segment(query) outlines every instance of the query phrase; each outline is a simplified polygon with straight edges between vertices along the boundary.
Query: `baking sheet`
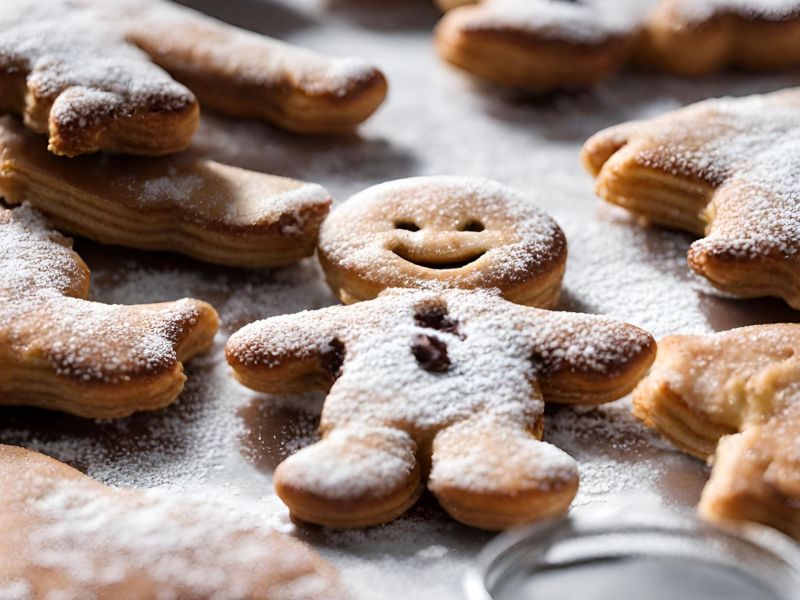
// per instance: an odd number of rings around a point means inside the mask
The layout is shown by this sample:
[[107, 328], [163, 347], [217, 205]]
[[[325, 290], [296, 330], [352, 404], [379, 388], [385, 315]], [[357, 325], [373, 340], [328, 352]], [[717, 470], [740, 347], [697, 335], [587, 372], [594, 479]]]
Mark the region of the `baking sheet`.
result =
[[[309, 0], [193, 0], [193, 5], [236, 24], [333, 54], [361, 56], [379, 64], [390, 80], [390, 96], [383, 109], [353, 138], [309, 138], [287, 134], [257, 123], [231, 120], [206, 112], [196, 144], [221, 162], [321, 183], [340, 201], [374, 183], [412, 175], [453, 174], [493, 177], [524, 192], [556, 218], [569, 237], [569, 257], [561, 308], [610, 315], [646, 328], [658, 336], [679, 332], [707, 332], [754, 323], [797, 320], [797, 315], [778, 300], [742, 301], [722, 298], [687, 270], [684, 256], [692, 238], [686, 234], [641, 228], [622, 211], [602, 205], [593, 195], [591, 178], [581, 170], [577, 154], [584, 139], [599, 129], [624, 120], [649, 116], [710, 96], [768, 91], [795, 84], [798, 73], [764, 76], [733, 74], [694, 81], [631, 72], [590, 92], [532, 99], [479, 84], [440, 63], [433, 50], [430, 33], [439, 15], [428, 0], [335, 1]], [[134, 303], [170, 300], [189, 295], [213, 302], [224, 321], [213, 352], [189, 364], [187, 388], [177, 403], [166, 410], [115, 421], [91, 421], [39, 410], [0, 408], [0, 442], [21, 445], [52, 455], [109, 484], [173, 489], [215, 498], [311, 543], [338, 566], [357, 598], [460, 598], [463, 569], [491, 536], [451, 521], [428, 495], [405, 516], [384, 527], [341, 532], [312, 527], [296, 529], [272, 489], [271, 472], [283, 458], [313, 440], [322, 398], [316, 394], [282, 399], [252, 392], [234, 382], [221, 354], [226, 337], [242, 325], [256, 319], [335, 303], [311, 259], [291, 268], [269, 271], [241, 271], [207, 266], [178, 256], [112, 249], [79, 239], [75, 245], [93, 271], [93, 299], [105, 302]], [[582, 481], [576, 504], [618, 501], [620, 495], [644, 505], [662, 503], [679, 506], [695, 505], [708, 471], [703, 464], [672, 450], [629, 416], [629, 399], [594, 409], [549, 407], [545, 436], [580, 461]]]

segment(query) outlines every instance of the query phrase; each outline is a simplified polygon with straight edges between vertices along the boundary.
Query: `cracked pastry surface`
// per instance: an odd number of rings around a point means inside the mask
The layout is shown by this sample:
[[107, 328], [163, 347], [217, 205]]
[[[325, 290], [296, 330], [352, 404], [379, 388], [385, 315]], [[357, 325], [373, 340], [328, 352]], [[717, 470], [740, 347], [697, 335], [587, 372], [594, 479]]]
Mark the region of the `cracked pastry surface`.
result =
[[154, 158], [134, 157], [88, 156], [65, 160], [48, 153], [36, 135], [28, 131], [12, 116], [0, 117], [0, 192], [8, 203], [17, 204], [26, 201], [45, 214], [59, 230], [84, 236], [100, 242], [147, 250], [171, 250], [212, 263], [242, 267], [272, 267], [293, 263], [313, 253], [319, 229], [331, 202], [329, 193], [320, 186], [292, 179], [255, 172], [215, 162], [191, 151], [174, 156]]
[[519, 303], [543, 307], [553, 306], [558, 299], [567, 256], [566, 238], [554, 220], [511, 189], [487, 179], [439, 176], [409, 178], [377, 185], [356, 195], [336, 209], [323, 225], [320, 236], [318, 255], [330, 287], [343, 302], [348, 303], [376, 297], [382, 290], [395, 287], [440, 288], [499, 288], [506, 298]]
[[729, 67], [757, 70], [789, 69], [800, 64], [800, 3], [796, 0], [623, 0], [587, 0], [580, 2], [553, 0], [485, 0], [481, 1], [441, 0], [436, 3], [447, 12], [437, 28], [436, 40], [439, 53], [447, 61], [484, 79], [539, 92], [592, 86], [634, 62], [645, 68], [692, 76], [703, 75]]
[[447, 512], [457, 520], [481, 528], [498, 529], [566, 512], [578, 487], [576, 462], [558, 448], [541, 441], [545, 401], [592, 404], [613, 400], [628, 392], [652, 361], [656, 347], [649, 334], [633, 326], [597, 316], [547, 311], [507, 302], [494, 290], [431, 291], [392, 289], [370, 301], [271, 318], [247, 326], [231, 337], [225, 351], [238, 379], [248, 387], [274, 394], [316, 389], [328, 390], [321, 421], [322, 441], [301, 450], [282, 463], [275, 472], [276, 490], [298, 520], [336, 527], [359, 527], [391, 521], [412, 506], [427, 485]]
[[135, 599], [175, 597], [286, 600], [348, 597], [334, 568], [310, 548], [288, 536], [262, 528], [246, 517], [198, 500], [173, 494], [109, 488], [56, 460], [22, 448], [0, 445], [0, 564], [0, 597], [12, 599], [55, 597], [73, 598], [120, 597]]
[[587, 169], [596, 177], [596, 192], [601, 198], [623, 207], [653, 223], [686, 230], [705, 236], [692, 244], [687, 257], [691, 268], [721, 290], [746, 297], [779, 296], [794, 308], [800, 308], [800, 208], [797, 171], [800, 89], [789, 89], [769, 94], [707, 100], [648, 120], [623, 124], [602, 131], [585, 142], [582, 159]]
[[800, 539], [800, 364], [796, 354], [800, 339], [800, 324], [776, 324], [745, 327], [707, 336], [671, 336], [659, 341], [658, 356], [651, 372], [634, 391], [634, 413], [684, 451], [703, 459], [714, 458], [711, 478], [702, 493], [700, 512], [708, 518], [757, 521], [772, 526]]
[[50, 229], [38, 211], [25, 205], [13, 210], [0, 209], [0, 363], [0, 405], [24, 405], [40, 407], [92, 418], [109, 418], [126, 416], [136, 411], [158, 409], [172, 403], [181, 392], [185, 379], [182, 362], [210, 348], [218, 326], [218, 316], [211, 306], [198, 300], [188, 299], [158, 304], [126, 306], [101, 304], [87, 300], [89, 289], [89, 269], [71, 248], [71, 241]]

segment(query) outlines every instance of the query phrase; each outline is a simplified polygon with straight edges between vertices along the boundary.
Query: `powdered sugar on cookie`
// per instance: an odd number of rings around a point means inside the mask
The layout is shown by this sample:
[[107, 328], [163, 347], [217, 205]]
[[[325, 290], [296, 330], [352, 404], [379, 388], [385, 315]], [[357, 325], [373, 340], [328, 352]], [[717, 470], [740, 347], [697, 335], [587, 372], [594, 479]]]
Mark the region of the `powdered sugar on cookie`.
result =
[[780, 21], [800, 16], [800, 2], [796, 0], [680, 0], [673, 3], [677, 14], [688, 23], [695, 24], [703, 22], [715, 17], [727, 15], [736, 15], [746, 19], [755, 19], [767, 21]]
[[767, 95], [709, 100], [656, 119], [643, 126], [643, 132], [648, 138], [647, 148], [637, 154], [637, 161], [646, 166], [705, 181], [717, 189], [706, 212], [711, 223], [710, 234], [692, 247], [696, 250], [723, 249], [732, 255], [744, 258], [773, 253], [795, 255], [800, 248], [800, 185], [797, 181], [798, 153], [800, 146], [796, 140], [800, 127], [797, 110], [800, 105], [800, 91], [792, 90]]
[[496, 28], [521, 31], [538, 36], [545, 40], [561, 40], [578, 44], [599, 44], [616, 37], [628, 36], [641, 26], [650, 8], [654, 6], [657, 0], [588, 0], [577, 2], [558, 0], [485, 0], [467, 21], [467, 28], [477, 30], [491, 30]]
[[331, 286], [346, 302], [372, 297], [387, 287], [437, 288], [500, 288], [509, 299], [538, 306], [551, 306], [556, 298], [566, 255], [566, 239], [555, 221], [520, 195], [499, 183], [486, 179], [440, 176], [411, 178], [380, 184], [356, 195], [336, 210], [322, 227], [319, 244], [320, 258]]
[[[124, 41], [122, 35], [78, 3], [67, 0], [50, 0], [43, 2], [28, 0], [7, 0], [0, 9], [0, 62], [9, 77], [17, 77], [14, 87], [9, 86], [8, 93], [16, 92], [20, 99], [6, 106], [24, 106], [26, 124], [41, 134], [50, 131], [52, 151], [72, 155], [97, 150], [102, 143], [101, 134], [108, 127], [117, 127], [117, 142], [128, 143], [135, 153], [160, 153], [157, 141], [149, 140], [139, 147], [134, 140], [124, 138], [122, 122], [135, 116], [141, 119], [157, 115], [168, 120], [161, 123], [162, 127], [175, 126], [174, 150], [184, 147], [197, 124], [196, 101], [192, 93], [151, 62], [145, 53]], [[159, 138], [172, 132], [159, 131]], [[164, 145], [165, 150], [173, 150], [172, 145]]]
[[[432, 486], [456, 486], [464, 494], [484, 494], [502, 488], [506, 494], [561, 491], [576, 479], [573, 461], [554, 447], [543, 447], [530, 433], [541, 428], [545, 397], [557, 401], [597, 403], [621, 396], [652, 359], [653, 341], [648, 334], [632, 326], [590, 315], [550, 312], [517, 305], [502, 299], [496, 290], [427, 292], [415, 290], [391, 290], [370, 301], [274, 318], [247, 326], [230, 339], [226, 354], [243, 384], [270, 391], [334, 380], [322, 414], [323, 441], [292, 456], [279, 479], [285, 488], [309, 490], [335, 501], [390, 494], [414, 470], [414, 440], [418, 459], [424, 462], [433, 442]], [[509, 444], [519, 444], [518, 459], [486, 460], [487, 448], [468, 450], [470, 437], [479, 435], [484, 442], [499, 434]], [[374, 464], [392, 456], [396, 463], [392, 473], [379, 475], [388, 463]], [[347, 449], [363, 445], [377, 449], [370, 457]], [[454, 509], [451, 514], [471, 524], [481, 522]], [[368, 442], [343, 442], [353, 435], [373, 436]], [[319, 469], [319, 461], [326, 448], [330, 453], [324, 460], [331, 468]], [[293, 383], [294, 373], [303, 373], [306, 379]], [[286, 503], [295, 511], [291, 497]]]

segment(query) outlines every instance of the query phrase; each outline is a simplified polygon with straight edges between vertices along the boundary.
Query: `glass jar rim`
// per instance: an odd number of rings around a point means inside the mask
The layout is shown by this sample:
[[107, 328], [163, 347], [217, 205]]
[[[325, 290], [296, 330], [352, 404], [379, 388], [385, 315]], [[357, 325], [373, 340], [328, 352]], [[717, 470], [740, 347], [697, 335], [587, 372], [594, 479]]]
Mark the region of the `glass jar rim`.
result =
[[[711, 523], [698, 517], [695, 511], [661, 505], [644, 507], [628, 498], [620, 502], [613, 501], [573, 508], [566, 516], [506, 531], [489, 542], [466, 572], [463, 582], [464, 591], [468, 600], [493, 600], [492, 592], [503, 576], [511, 574], [515, 567], [524, 566], [525, 550], [537, 549], [559, 555], [557, 544], [571, 542], [568, 552], [575, 552], [575, 543], [596, 538], [603, 541], [602, 556], [588, 546], [585, 552], [591, 560], [621, 558], [669, 556], [691, 558], [691, 544], [712, 544], [719, 554], [713, 556], [695, 553], [703, 562], [728, 566], [748, 574], [774, 588], [775, 580], [767, 581], [750, 563], [735, 560], [734, 547], [761, 554], [764, 560], [772, 561], [784, 583], [778, 592], [788, 600], [800, 599], [800, 545], [786, 535], [763, 525], [744, 522]], [[607, 546], [607, 539], [614, 539], [620, 545], [615, 548]], [[724, 552], [731, 552], [732, 556], [724, 556]]]

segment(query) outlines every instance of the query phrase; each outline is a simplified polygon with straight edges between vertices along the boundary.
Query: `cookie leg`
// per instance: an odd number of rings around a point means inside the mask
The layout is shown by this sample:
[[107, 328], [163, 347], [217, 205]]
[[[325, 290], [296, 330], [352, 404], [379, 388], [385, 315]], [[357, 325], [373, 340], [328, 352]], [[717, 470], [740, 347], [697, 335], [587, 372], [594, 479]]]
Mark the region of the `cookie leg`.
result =
[[384, 427], [346, 427], [330, 431], [321, 441], [303, 449], [279, 465], [275, 473], [276, 492], [289, 508], [294, 518], [311, 523], [340, 528], [369, 526], [388, 522], [402, 514], [415, 503], [422, 491], [420, 466], [415, 456], [416, 444], [408, 434], [400, 430]]
[[578, 489], [577, 465], [571, 457], [556, 447], [538, 440], [533, 432], [522, 424], [508, 419], [480, 416], [456, 424], [440, 432], [434, 440], [431, 472], [429, 487], [445, 510], [454, 518], [468, 525], [493, 530], [503, 529], [515, 525], [565, 513]]
[[800, 414], [788, 418], [776, 417], [768, 424], [751, 428], [742, 433], [725, 437], [720, 442], [715, 456], [712, 477], [703, 492], [699, 507], [701, 515], [711, 520], [744, 520], [760, 522], [776, 528], [800, 540], [800, 458], [795, 450], [797, 434], [800, 429]]

